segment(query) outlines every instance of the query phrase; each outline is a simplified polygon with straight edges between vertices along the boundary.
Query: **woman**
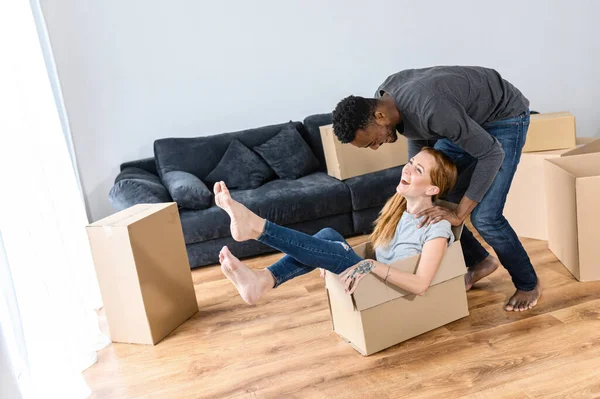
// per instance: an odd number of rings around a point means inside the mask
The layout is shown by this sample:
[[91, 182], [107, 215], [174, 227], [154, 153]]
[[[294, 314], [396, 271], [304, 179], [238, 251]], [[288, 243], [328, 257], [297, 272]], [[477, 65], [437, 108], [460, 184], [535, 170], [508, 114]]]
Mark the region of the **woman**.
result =
[[[403, 167], [402, 178], [396, 189], [396, 193], [383, 207], [370, 238], [376, 251], [376, 260], [363, 259], [356, 254], [339, 233], [329, 227], [312, 236], [277, 225], [259, 217], [240, 203], [232, 199], [224, 182], [217, 182], [214, 187], [216, 204], [230, 215], [232, 237], [237, 241], [255, 239], [287, 255], [266, 269], [254, 270], [249, 268], [231, 254], [227, 247], [222, 248], [219, 258], [222, 270], [236, 287], [244, 300], [249, 304], [255, 304], [264, 294], [288, 280], [318, 268], [322, 268], [339, 275], [349, 293], [354, 292], [360, 280], [370, 272], [409, 292], [420, 295], [427, 290], [437, 271], [447, 248], [454, 240], [450, 223], [445, 220], [419, 228], [420, 221], [414, 215], [434, 206], [435, 199], [446, 194], [456, 182], [457, 170], [453, 162], [441, 152], [430, 148], [424, 148]], [[416, 274], [405, 273], [390, 267], [391, 262], [422, 253]]]

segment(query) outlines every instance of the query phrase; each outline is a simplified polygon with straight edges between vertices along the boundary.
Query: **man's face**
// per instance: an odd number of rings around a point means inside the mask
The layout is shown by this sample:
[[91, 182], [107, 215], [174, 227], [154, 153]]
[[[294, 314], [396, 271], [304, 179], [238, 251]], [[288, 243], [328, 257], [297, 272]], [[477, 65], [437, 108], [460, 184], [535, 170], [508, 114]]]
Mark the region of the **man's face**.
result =
[[394, 143], [398, 138], [395, 126], [390, 123], [386, 123], [386, 121], [379, 121], [375, 120], [366, 127], [367, 128], [357, 130], [356, 137], [351, 143], [354, 146], [362, 148], [370, 148], [376, 151], [383, 143]]

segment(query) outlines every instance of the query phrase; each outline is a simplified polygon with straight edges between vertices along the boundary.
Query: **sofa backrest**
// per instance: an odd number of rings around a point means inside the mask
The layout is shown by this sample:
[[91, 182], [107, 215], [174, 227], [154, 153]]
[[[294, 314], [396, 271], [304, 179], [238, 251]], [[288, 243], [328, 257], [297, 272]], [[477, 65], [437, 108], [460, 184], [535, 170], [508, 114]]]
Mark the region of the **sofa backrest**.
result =
[[[168, 138], [156, 140], [154, 144], [155, 157], [142, 159], [123, 163], [120, 167], [121, 171], [128, 167], [137, 167], [158, 175], [157, 164], [161, 162], [161, 166], [168, 171], [181, 170], [191, 173], [202, 179], [206, 177], [217, 165], [232, 140], [236, 138], [250, 148], [263, 143], [278, 133], [287, 123], [274, 125], [241, 131], [194, 138]], [[314, 153], [320, 163], [320, 171], [326, 172], [326, 165], [319, 127], [325, 125], [332, 124], [332, 113], [311, 115], [304, 119], [304, 123], [292, 122]]]
[[327, 169], [321, 137], [320, 130], [320, 126], [332, 124], [332, 113], [328, 113], [324, 114], [317, 114], [309, 116], [304, 119], [303, 126], [306, 131], [306, 135], [305, 139], [315, 154], [321, 165], [320, 170], [326, 172]]
[[[161, 176], [165, 173], [176, 170], [191, 173], [202, 180], [217, 166], [232, 140], [237, 139], [250, 149], [265, 142], [280, 132], [288, 123], [283, 123], [235, 132], [192, 138], [168, 138], [156, 140], [154, 144], [154, 151], [158, 172]], [[294, 124], [298, 131], [311, 148], [321, 163], [320, 170], [324, 169], [324, 159], [320, 133], [316, 137], [312, 127], [310, 131], [300, 122], [288, 122]]]

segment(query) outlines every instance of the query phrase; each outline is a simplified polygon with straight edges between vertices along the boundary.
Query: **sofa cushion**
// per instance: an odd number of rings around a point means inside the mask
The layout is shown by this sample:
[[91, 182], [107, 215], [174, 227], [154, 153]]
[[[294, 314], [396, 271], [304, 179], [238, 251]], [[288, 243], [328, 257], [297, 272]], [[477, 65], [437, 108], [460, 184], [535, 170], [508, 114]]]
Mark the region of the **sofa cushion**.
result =
[[[345, 184], [333, 178], [322, 172], [318, 172], [293, 180], [277, 179], [269, 182], [258, 188], [251, 190], [231, 190], [232, 197], [246, 206], [260, 216], [280, 225], [285, 225], [350, 212], [351, 208], [349, 192]], [[194, 243], [222, 237], [230, 236], [230, 218], [225, 212], [216, 206], [207, 209], [198, 211], [184, 210], [180, 213], [186, 244]]]
[[112, 188], [109, 193], [109, 200], [112, 206], [118, 211], [122, 210], [139, 203], [154, 203], [171, 202], [172, 200], [167, 190], [161, 182], [159, 177], [143, 169], [132, 167], [127, 167], [118, 175]]
[[[280, 132], [287, 123], [234, 132], [191, 138], [168, 138], [156, 140], [154, 144], [154, 152], [156, 160], [156, 167], [160, 176], [167, 172], [175, 170], [184, 171], [193, 174], [205, 182], [206, 176], [218, 165], [233, 139], [239, 139], [247, 148], [252, 148], [265, 142]], [[301, 132], [305, 130], [301, 122], [292, 122]]]
[[181, 207], [191, 209], [206, 209], [212, 205], [212, 193], [202, 181], [195, 176], [189, 173], [181, 171], [172, 171], [163, 175], [162, 180], [174, 201]]
[[402, 166], [391, 168], [359, 176], [344, 180], [344, 183], [348, 186], [350, 190], [353, 210], [360, 210], [382, 205], [394, 194], [397, 186], [401, 178], [402, 170]]
[[251, 189], [256, 188], [275, 177], [273, 170], [255, 153], [238, 140], [234, 139], [230, 144], [222, 159], [211, 173], [206, 176], [205, 180], [212, 185], [219, 181], [224, 181], [230, 190], [238, 189]]
[[319, 162], [310, 148], [293, 124], [288, 124], [275, 136], [264, 143], [252, 149], [263, 158], [281, 179], [288, 179], [293, 180], [315, 171], [319, 166]]

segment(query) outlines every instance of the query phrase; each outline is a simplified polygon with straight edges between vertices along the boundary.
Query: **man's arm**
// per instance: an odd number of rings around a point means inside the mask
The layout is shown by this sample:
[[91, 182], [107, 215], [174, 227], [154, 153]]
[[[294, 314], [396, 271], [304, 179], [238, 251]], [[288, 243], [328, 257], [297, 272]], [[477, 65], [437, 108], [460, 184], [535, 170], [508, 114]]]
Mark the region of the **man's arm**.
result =
[[504, 158], [504, 152], [499, 142], [479, 125], [468, 116], [464, 108], [449, 92], [435, 96], [425, 107], [424, 116], [429, 129], [438, 135], [448, 138], [455, 144], [474, 157], [477, 161], [470, 183], [465, 195], [468, 200], [462, 198], [457, 213], [468, 215], [476, 203], [480, 202], [495, 178]]

